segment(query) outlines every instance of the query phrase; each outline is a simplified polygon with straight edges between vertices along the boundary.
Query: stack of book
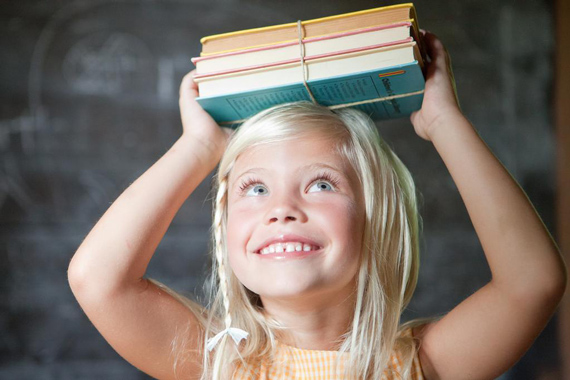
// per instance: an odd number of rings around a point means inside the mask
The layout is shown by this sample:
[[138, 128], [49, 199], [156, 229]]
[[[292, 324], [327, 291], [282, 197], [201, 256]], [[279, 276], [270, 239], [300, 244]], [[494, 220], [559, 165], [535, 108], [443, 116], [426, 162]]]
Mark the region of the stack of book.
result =
[[196, 100], [219, 124], [235, 124], [262, 110], [281, 103], [305, 100], [314, 101], [330, 108], [353, 107], [361, 109], [377, 120], [407, 115], [421, 107], [425, 83], [423, 74], [424, 50], [418, 27], [414, 4], [406, 3], [317, 19], [210, 36], [201, 39], [202, 49], [201, 56], [191, 60], [196, 66], [195, 81], [198, 85], [200, 97]]

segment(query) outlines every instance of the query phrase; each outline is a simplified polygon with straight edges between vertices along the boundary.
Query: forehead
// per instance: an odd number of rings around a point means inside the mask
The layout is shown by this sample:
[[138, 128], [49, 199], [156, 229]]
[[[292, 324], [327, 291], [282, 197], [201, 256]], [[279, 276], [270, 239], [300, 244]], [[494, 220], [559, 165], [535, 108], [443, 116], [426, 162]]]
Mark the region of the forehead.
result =
[[318, 167], [320, 163], [324, 166], [330, 166], [339, 171], [348, 173], [353, 171], [352, 166], [345, 156], [340, 153], [338, 140], [327, 138], [321, 135], [315, 133], [278, 142], [266, 143], [254, 146], [245, 150], [237, 159], [230, 175], [230, 180], [251, 168], [262, 168], [267, 171], [277, 171], [286, 172], [300, 168], [311, 167]]

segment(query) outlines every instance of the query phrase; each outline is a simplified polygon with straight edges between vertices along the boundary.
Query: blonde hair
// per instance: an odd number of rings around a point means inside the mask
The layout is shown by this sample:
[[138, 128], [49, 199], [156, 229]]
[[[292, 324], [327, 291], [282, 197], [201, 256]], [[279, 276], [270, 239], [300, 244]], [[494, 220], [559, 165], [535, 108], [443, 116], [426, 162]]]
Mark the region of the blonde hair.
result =
[[254, 363], [271, 354], [275, 344], [275, 332], [283, 328], [278, 322], [264, 315], [259, 297], [241, 284], [229, 267], [226, 244], [227, 196], [228, 177], [238, 157], [252, 146], [302, 137], [315, 132], [329, 137], [336, 142], [338, 151], [348, 159], [357, 173], [362, 187], [366, 212], [360, 268], [358, 272], [356, 307], [351, 328], [342, 338], [339, 352], [351, 352], [344, 377], [380, 378], [388, 366], [392, 351], [398, 349], [404, 363], [402, 372], [395, 375], [400, 378], [409, 378], [416, 346], [411, 335], [404, 335], [400, 320], [401, 313], [409, 302], [416, 286], [419, 266], [419, 238], [420, 222], [417, 211], [415, 186], [410, 173], [400, 160], [379, 136], [375, 125], [366, 114], [354, 109], [331, 110], [305, 101], [272, 107], [247, 120], [232, 137], [221, 160], [216, 178], [213, 233], [214, 251], [212, 266], [214, 284], [205, 336], [209, 337], [230, 326], [249, 331], [249, 338], [238, 348], [226, 334], [213, 352], [204, 349], [204, 368], [202, 379], [230, 378], [236, 366]]

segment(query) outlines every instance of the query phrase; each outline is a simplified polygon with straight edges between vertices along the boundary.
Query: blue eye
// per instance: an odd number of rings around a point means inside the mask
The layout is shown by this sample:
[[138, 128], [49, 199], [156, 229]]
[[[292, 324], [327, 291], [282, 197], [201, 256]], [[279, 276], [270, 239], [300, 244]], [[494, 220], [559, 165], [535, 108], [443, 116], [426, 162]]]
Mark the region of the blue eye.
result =
[[266, 187], [258, 184], [258, 185], [253, 186], [247, 191], [246, 196], [263, 196], [269, 193]]
[[325, 181], [317, 181], [309, 188], [308, 192], [313, 192], [328, 191], [332, 191], [334, 190], [332, 186], [332, 185]]

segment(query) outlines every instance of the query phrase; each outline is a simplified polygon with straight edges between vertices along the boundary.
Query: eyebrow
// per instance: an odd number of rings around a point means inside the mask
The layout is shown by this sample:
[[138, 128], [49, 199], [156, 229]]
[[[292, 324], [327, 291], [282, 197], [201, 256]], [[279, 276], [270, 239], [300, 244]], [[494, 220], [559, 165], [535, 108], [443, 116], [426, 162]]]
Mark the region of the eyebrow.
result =
[[[295, 172], [297, 173], [306, 171], [310, 171], [327, 169], [333, 171], [344, 178], [348, 178], [348, 175], [343, 171], [335, 167], [325, 163], [311, 163], [313, 164], [306, 165], [296, 169]], [[236, 182], [242, 177], [248, 174], [266, 173], [270, 171], [268, 168], [259, 167], [255, 167], [249, 169], [238, 176], [230, 183], [232, 188]]]

